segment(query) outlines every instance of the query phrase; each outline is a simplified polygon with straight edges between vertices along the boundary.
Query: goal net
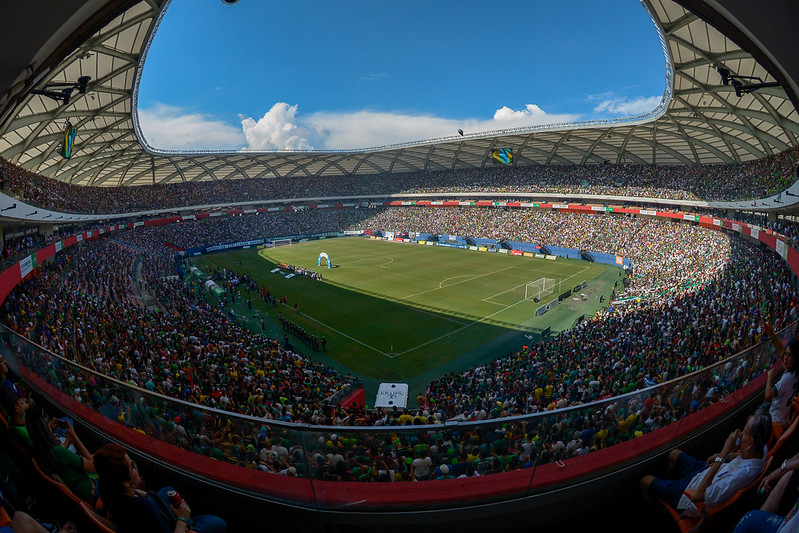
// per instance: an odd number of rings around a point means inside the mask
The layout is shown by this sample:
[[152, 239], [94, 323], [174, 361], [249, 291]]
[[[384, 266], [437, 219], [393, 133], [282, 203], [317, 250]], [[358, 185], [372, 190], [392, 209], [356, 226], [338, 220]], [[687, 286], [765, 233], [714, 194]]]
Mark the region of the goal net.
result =
[[292, 244], [292, 240], [290, 238], [288, 239], [282, 239], [274, 240], [272, 241], [272, 245], [273, 247], [284, 246], [289, 246]]
[[554, 293], [556, 282], [556, 280], [552, 278], [547, 278], [545, 277], [528, 283], [525, 287], [525, 300], [531, 300], [536, 299], [540, 300], [545, 297]]

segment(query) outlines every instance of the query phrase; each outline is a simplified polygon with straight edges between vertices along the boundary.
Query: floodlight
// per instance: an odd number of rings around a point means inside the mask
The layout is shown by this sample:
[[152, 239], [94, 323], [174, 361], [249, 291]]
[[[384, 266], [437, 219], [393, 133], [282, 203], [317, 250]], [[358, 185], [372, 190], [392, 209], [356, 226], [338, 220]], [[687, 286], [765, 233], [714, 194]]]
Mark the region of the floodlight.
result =
[[42, 95], [57, 101], [65, 105], [69, 104], [73, 91], [77, 89], [80, 94], [86, 94], [91, 78], [90, 76], [81, 76], [76, 83], [52, 83], [48, 84], [42, 89], [32, 89], [29, 93], [34, 94]]
[[[731, 73], [729, 69], [719, 65], [716, 69], [721, 77], [722, 85], [727, 86], [732, 85], [735, 91], [736, 97], [740, 97], [762, 88], [778, 87], [781, 85], [776, 82], [770, 82], [766, 83], [759, 77], [736, 75]], [[745, 84], [742, 80], [756, 80], [758, 83], [749, 83]]]

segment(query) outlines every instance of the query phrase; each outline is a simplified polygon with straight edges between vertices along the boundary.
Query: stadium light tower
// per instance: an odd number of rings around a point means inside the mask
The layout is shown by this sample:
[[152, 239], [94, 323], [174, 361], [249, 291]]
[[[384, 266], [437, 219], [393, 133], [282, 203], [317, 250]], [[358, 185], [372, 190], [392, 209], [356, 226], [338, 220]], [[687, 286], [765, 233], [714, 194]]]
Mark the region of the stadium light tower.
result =
[[[756, 77], [735, 75], [726, 67], [718, 66], [717, 70], [722, 79], [722, 85], [727, 86], [732, 85], [735, 91], [736, 96], [740, 97], [744, 94], [748, 94], [754, 91], [762, 88], [777, 87], [781, 85], [776, 82], [763, 82], [762, 78]], [[757, 80], [758, 83], [749, 83], [745, 84], [742, 80]]]

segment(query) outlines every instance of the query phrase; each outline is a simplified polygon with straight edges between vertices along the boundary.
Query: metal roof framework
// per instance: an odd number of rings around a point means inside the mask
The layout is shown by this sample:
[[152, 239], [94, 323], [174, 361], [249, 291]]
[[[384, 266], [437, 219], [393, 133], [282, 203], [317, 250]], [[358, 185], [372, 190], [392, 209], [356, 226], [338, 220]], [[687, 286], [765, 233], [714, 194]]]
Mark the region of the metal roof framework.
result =
[[[139, 130], [135, 99], [146, 54], [169, 0], [147, 0], [128, 6], [54, 66], [37, 84], [38, 89], [49, 83], [72, 82], [88, 74], [92, 79], [87, 95], [75, 95], [67, 106], [40, 95], [27, 94], [0, 128], [0, 155], [26, 169], [71, 184], [97, 186], [123, 186], [230, 179], [388, 173], [481, 168], [492, 165], [491, 151], [496, 148], [512, 148], [517, 165], [578, 165], [612, 163], [691, 165], [714, 163], [735, 164], [767, 157], [797, 145], [799, 114], [785, 90], [780, 87], [764, 89], [738, 97], [732, 86], [723, 86], [716, 68], [722, 65], [737, 75], [759, 77], [766, 81], [775, 80], [757, 60], [712, 26], [672, 0], [643, 0], [663, 46], [666, 89], [659, 107], [646, 115], [615, 120], [550, 125], [428, 140], [360, 150], [287, 152], [177, 152], [160, 150], [148, 145]], [[66, 160], [59, 154], [68, 121], [79, 130], [71, 159]]]

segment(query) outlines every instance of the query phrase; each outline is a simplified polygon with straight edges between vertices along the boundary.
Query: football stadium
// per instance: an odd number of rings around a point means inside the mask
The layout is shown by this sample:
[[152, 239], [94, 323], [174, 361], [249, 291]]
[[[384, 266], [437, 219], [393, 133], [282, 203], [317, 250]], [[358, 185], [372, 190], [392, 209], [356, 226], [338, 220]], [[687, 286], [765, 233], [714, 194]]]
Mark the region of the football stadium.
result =
[[[498, 524], [527, 532], [590, 527], [602, 531], [799, 531], [799, 382], [793, 360], [799, 315], [797, 232], [799, 153], [799, 60], [792, 42], [799, 6], [784, 2], [645, 0], [633, 2], [655, 33], [666, 87], [649, 111], [608, 119], [561, 115], [565, 120], [481, 129], [448, 125], [445, 133], [398, 141], [368, 128], [358, 147], [314, 149], [309, 143], [229, 149], [162, 148], [151, 141], [142, 78], [149, 55], [155, 57], [170, 12], [186, 14], [174, 0], [68, 0], [4, 5], [0, 83], [0, 301], [0, 528], [11, 531], [371, 531], [381, 528], [475, 532]], [[255, 135], [263, 122], [240, 116], [246, 134]], [[233, 12], [250, 2], [224, 0], [215, 7]], [[218, 88], [221, 102], [237, 99]]]

